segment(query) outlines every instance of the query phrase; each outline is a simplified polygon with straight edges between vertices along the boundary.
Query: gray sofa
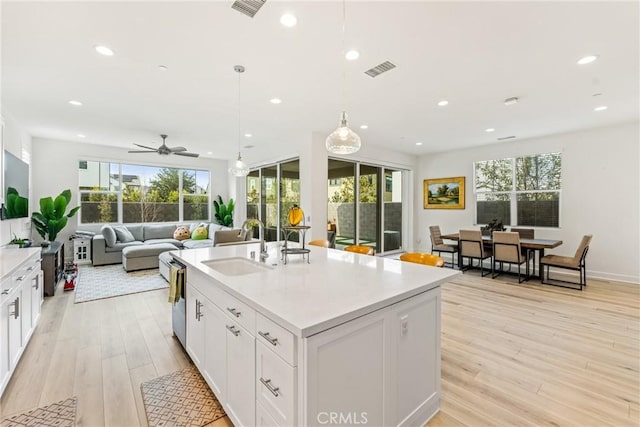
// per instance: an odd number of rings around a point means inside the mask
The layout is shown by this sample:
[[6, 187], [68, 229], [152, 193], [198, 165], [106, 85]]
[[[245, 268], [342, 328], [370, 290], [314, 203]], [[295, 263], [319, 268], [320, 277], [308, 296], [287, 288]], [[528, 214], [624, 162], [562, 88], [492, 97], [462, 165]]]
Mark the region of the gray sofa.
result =
[[[96, 234], [92, 240], [92, 265], [97, 266], [111, 264], [117, 264], [122, 262], [122, 252], [124, 248], [134, 246], [167, 243], [174, 245], [176, 249], [191, 249], [205, 247], [211, 247], [220, 243], [225, 243], [236, 241], [251, 240], [253, 233], [248, 233], [244, 240], [239, 237], [239, 229], [232, 229], [216, 224], [204, 224], [200, 223], [182, 224], [170, 223], [166, 224], [135, 224], [123, 226], [119, 225], [112, 226], [108, 225], [103, 226], [100, 234]], [[173, 234], [177, 227], [182, 225], [189, 226], [192, 232], [198, 225], [207, 225], [209, 238], [202, 240], [195, 240], [191, 239], [179, 240], [173, 238]], [[129, 239], [120, 240], [118, 235], [114, 240], [112, 230], [118, 227], [123, 227], [131, 233], [133, 240]]]

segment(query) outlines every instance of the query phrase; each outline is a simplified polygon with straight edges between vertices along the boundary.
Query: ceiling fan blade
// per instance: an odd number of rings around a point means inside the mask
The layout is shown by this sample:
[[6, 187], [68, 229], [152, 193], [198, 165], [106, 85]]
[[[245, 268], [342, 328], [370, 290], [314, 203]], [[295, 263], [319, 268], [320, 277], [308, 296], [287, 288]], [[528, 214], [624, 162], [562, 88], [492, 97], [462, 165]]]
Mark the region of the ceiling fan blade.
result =
[[169, 149], [170, 151], [175, 153], [178, 152], [184, 152], [188, 150], [186, 148], [181, 146], [176, 146], [178, 147], [169, 147]]
[[134, 145], [151, 150], [157, 151], [157, 148], [153, 147], [146, 146], [135, 143], [134, 144]]
[[127, 152], [130, 153], [155, 153], [158, 151], [156, 150], [131, 150]]
[[195, 153], [185, 152], [174, 152], [173, 154], [181, 156], [192, 157], [199, 157], [199, 154]]

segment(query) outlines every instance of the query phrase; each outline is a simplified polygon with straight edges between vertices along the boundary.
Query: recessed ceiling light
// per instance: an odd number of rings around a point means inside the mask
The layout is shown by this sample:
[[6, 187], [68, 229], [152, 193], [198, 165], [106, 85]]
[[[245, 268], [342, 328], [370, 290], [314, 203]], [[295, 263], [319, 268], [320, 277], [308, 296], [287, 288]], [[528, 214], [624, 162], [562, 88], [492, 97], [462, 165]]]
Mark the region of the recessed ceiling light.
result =
[[493, 132], [496, 130], [493, 128], [488, 128], [484, 130], [486, 131], [485, 132], [491, 133], [489, 132]]
[[350, 50], [345, 54], [345, 58], [348, 60], [354, 60], [359, 58], [359, 52], [356, 50]]
[[75, 100], [70, 100], [69, 103], [70, 104], [74, 106], [82, 106], [83, 104], [82, 102]]
[[594, 111], [603, 111], [608, 109], [608, 107], [606, 106], [599, 106], [594, 108]]
[[273, 104], [281, 104], [282, 102], [282, 100], [278, 98], [273, 98], [269, 101]]
[[519, 98], [517, 97], [509, 97], [511, 98], [506, 98], [503, 102], [505, 106], [508, 106], [517, 104], [519, 102]]
[[167, 71], [168, 69], [169, 68], [165, 65], [158, 65], [158, 69], [161, 71]]
[[210, 151], [206, 153], [209, 155], [212, 155], [214, 153]]
[[77, 134], [76, 136], [79, 138], [86, 138], [86, 135], [82, 134]]
[[286, 27], [294, 27], [297, 23], [297, 18], [293, 15], [288, 13], [281, 15], [280, 22], [281, 24]]
[[438, 106], [444, 106], [448, 105], [449, 102], [446, 100], [442, 100], [437, 103]]
[[577, 62], [578, 65], [585, 65], [593, 62], [597, 60], [598, 59], [598, 55], [591, 55], [587, 56], [580, 58]]
[[251, 138], [253, 135], [250, 133], [246, 133], [244, 136], [247, 138]]
[[108, 47], [106, 46], [98, 45], [94, 47], [96, 51], [97, 52], [105, 56], [112, 56], [114, 55], [114, 51]]
[[368, 129], [368, 125], [364, 124], [360, 126], [360, 129]]
[[421, 142], [416, 142], [415, 146], [416, 144], [416, 146], [420, 146], [424, 144]]
[[254, 147], [254, 145], [246, 145], [242, 148], [249, 149], [255, 148]]

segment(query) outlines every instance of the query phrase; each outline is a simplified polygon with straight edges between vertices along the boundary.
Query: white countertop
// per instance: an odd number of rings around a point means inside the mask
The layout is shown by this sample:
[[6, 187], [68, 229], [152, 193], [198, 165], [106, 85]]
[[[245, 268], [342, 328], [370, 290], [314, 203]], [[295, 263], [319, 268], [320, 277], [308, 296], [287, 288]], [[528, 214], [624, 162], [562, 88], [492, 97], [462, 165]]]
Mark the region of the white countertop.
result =
[[18, 267], [22, 263], [30, 257], [41, 251], [41, 247], [34, 247], [32, 248], [0, 248], [0, 279], [3, 279], [7, 276], [11, 275]]
[[288, 265], [281, 264], [278, 247], [270, 243], [269, 257], [265, 263], [273, 268], [260, 272], [237, 276], [226, 276], [200, 262], [214, 259], [240, 257], [249, 259], [252, 251], [259, 255], [259, 244], [254, 244], [173, 251], [173, 256], [189, 267], [195, 268], [213, 279], [212, 285], [218, 285], [259, 312], [301, 337], [309, 336], [439, 286], [461, 272], [451, 269], [430, 267], [382, 257], [375, 257], [312, 246], [309, 265], [300, 255], [289, 255]]

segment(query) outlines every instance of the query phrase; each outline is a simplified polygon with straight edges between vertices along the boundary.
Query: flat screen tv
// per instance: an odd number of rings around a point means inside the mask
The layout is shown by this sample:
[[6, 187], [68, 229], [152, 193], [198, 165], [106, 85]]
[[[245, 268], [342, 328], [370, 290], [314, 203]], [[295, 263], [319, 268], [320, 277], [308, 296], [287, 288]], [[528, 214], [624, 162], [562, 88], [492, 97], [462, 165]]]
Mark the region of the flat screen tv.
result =
[[1, 214], [3, 219], [8, 219], [25, 217], [29, 216], [28, 200], [29, 198], [29, 165], [6, 150], [4, 150], [3, 162], [4, 162], [4, 201]]

